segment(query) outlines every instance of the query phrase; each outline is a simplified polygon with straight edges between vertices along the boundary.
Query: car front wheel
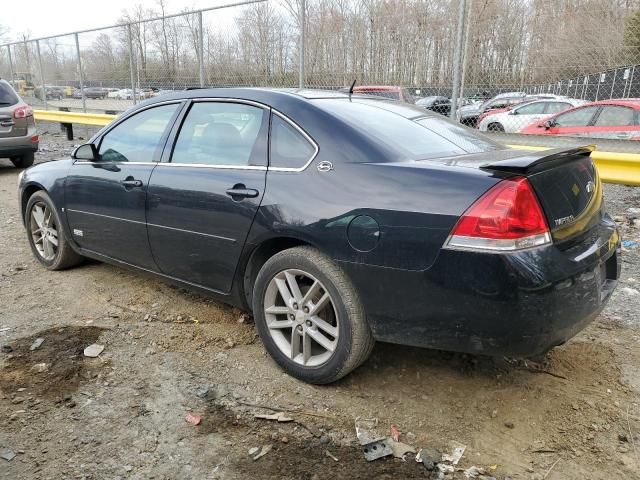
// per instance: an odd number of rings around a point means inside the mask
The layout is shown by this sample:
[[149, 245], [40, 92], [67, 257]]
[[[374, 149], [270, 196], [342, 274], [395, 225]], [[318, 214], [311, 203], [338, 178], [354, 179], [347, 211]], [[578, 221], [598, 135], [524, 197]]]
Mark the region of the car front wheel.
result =
[[253, 298], [253, 310], [256, 326], [267, 351], [284, 370], [293, 376], [309, 383], [322, 384], [333, 382], [346, 375], [366, 360], [374, 346], [374, 339], [365, 318], [364, 311], [358, 295], [345, 273], [329, 258], [312, 247], [295, 247], [278, 253], [268, 260], [259, 272], [255, 282]]
[[49, 270], [62, 270], [76, 265], [82, 261], [82, 257], [76, 253], [68, 243], [57, 211], [48, 195], [42, 191], [38, 191], [29, 198], [25, 212], [25, 222], [29, 242], [32, 250], [37, 259]]

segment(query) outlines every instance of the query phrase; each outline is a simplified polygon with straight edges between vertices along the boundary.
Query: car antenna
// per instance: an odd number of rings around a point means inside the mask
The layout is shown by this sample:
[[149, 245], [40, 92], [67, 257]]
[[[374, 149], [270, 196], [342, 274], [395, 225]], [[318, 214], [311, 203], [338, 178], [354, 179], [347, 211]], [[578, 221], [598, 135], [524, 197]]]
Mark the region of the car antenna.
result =
[[354, 79], [349, 89], [349, 95], [351, 96], [353, 93], [354, 85], [355, 87], [356, 81], [358, 79]]

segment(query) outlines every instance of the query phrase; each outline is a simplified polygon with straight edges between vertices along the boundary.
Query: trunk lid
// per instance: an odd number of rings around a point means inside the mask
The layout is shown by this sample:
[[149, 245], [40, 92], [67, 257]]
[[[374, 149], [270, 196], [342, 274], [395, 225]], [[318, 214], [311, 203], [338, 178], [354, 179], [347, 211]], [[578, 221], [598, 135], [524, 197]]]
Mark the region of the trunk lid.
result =
[[563, 149], [546, 151], [500, 160], [482, 165], [481, 169], [506, 172], [526, 176], [537, 195], [546, 217], [553, 239], [559, 243], [575, 238], [589, 231], [600, 222], [603, 214], [603, 202], [602, 187], [597, 170], [590, 156], [594, 147], [587, 146], [567, 150]]

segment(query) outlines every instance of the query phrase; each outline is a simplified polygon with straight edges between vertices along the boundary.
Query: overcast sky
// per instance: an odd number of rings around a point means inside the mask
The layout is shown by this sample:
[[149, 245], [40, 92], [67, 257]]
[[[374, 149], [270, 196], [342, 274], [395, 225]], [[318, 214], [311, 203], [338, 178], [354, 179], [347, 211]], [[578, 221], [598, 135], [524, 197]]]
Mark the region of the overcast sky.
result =
[[[117, 22], [124, 10], [138, 4], [153, 8], [157, 6], [156, 0], [30, 0], [26, 1], [12, 0], [0, 0], [0, 24], [11, 29], [9, 36], [13, 40], [23, 32], [29, 32], [31, 38], [35, 38], [57, 34], [111, 25]], [[198, 9], [235, 2], [231, 0], [167, 0], [168, 13], [176, 13], [185, 8]]]

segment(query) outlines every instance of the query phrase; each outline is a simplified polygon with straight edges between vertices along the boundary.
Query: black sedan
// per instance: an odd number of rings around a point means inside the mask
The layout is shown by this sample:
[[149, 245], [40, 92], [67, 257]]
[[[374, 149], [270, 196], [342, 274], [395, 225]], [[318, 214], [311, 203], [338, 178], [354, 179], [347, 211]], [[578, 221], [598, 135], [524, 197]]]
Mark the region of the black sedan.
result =
[[435, 112], [445, 116], [449, 116], [451, 111], [451, 102], [450, 98], [442, 96], [429, 96], [420, 99], [416, 101], [416, 105], [421, 107]]
[[36, 258], [51, 271], [72, 267], [88, 257], [146, 272], [251, 311], [263, 343], [276, 362], [289, 373], [310, 383], [328, 383], [342, 377], [366, 360], [376, 340], [433, 348], [503, 356], [535, 356], [571, 338], [598, 314], [616, 285], [620, 272], [619, 236], [614, 223], [604, 210], [601, 184], [587, 148], [536, 153], [510, 150], [467, 128], [418, 107], [382, 99], [331, 92], [252, 89], [200, 89], [166, 94], [135, 106], [74, 151], [72, 158], [41, 164], [25, 171], [19, 180], [19, 201], [30, 245]]

